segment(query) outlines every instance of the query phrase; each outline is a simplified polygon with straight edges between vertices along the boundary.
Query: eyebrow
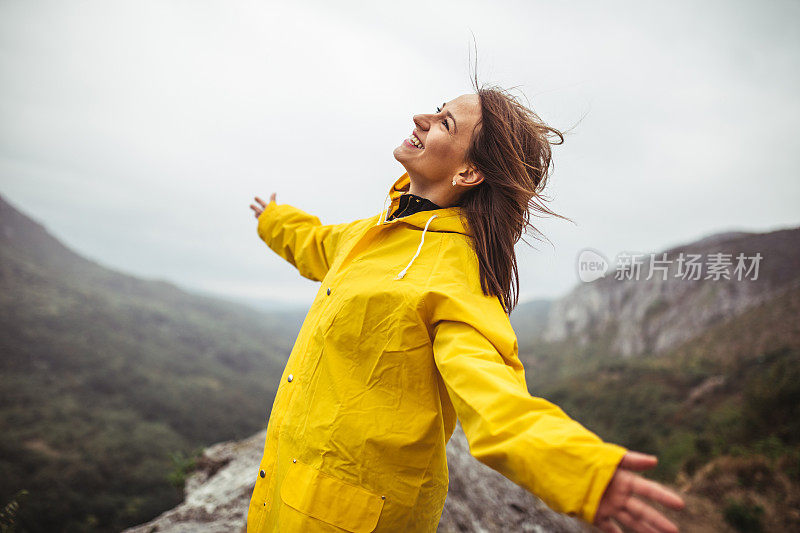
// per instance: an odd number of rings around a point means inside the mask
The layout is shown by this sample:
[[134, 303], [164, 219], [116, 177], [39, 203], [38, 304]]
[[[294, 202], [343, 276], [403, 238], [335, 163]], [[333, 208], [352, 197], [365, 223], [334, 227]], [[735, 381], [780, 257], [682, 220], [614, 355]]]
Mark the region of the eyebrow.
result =
[[[458, 130], [457, 125], [455, 118], [449, 110], [445, 114], [452, 119], [454, 124], [454, 133], [457, 133]], [[442, 104], [443, 111], [446, 105], [446, 102]]]

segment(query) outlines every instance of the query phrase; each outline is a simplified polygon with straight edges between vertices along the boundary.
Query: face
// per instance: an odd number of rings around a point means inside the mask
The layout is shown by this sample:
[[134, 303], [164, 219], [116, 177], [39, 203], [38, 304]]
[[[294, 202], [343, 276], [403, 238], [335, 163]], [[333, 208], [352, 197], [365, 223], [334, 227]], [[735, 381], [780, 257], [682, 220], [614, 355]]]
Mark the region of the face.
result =
[[477, 94], [465, 94], [445, 103], [434, 113], [414, 115], [413, 120], [416, 126], [410, 136], [394, 150], [394, 156], [405, 168], [414, 184], [427, 188], [443, 185], [450, 187], [453, 178], [457, 178], [462, 185], [468, 185], [470, 180], [464, 173], [470, 169], [464, 158], [473, 134], [473, 130], [480, 120], [480, 102]]

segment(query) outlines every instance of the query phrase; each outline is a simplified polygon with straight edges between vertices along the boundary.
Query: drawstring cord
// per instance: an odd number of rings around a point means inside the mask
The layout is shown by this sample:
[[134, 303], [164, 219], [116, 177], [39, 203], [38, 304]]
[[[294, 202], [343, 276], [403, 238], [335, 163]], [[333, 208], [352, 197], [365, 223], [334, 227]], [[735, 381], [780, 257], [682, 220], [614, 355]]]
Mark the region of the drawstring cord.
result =
[[[401, 271], [398, 274], [394, 279], [399, 280], [403, 278], [414, 261], [418, 256], [423, 246], [425, 234], [431, 221], [439, 215], [432, 215], [427, 221], [423, 230], [418, 248], [416, 252], [406, 267]], [[377, 226], [386, 221], [387, 209], [386, 200], [391, 198], [388, 193], [383, 204], [383, 209], [375, 226]]]
[[408, 264], [403, 270], [399, 272], [395, 279], [396, 280], [402, 279], [405, 275], [407, 271], [414, 261], [418, 256], [420, 252], [424, 242], [424, 237], [430, 223], [438, 215], [432, 215], [427, 221], [422, 233], [420, 242], [417, 251]]
[[383, 209], [376, 224], [376, 226], [381, 224], [382, 220], [380, 219], [385, 219], [386, 214], [388, 209], [386, 205], [386, 200], [391, 198], [388, 192], [383, 203]]

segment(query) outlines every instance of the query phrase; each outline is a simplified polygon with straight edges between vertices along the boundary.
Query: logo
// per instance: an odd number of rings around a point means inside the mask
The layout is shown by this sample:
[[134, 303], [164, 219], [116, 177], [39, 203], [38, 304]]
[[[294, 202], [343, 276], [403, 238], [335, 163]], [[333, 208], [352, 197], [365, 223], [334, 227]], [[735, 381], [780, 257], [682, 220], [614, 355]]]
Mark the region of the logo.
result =
[[595, 249], [588, 248], [582, 250], [578, 256], [577, 265], [578, 277], [583, 282], [591, 282], [605, 276], [609, 269], [609, 262], [605, 256]]

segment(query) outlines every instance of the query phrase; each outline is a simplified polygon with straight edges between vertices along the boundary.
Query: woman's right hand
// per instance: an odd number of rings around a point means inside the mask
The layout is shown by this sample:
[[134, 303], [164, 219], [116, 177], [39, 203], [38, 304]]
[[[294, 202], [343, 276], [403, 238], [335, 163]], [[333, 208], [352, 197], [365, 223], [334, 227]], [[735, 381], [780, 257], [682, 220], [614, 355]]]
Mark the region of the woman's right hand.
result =
[[[255, 199], [261, 207], [259, 207], [254, 204], [250, 205], [251, 209], [255, 212], [255, 218], [259, 217], [263, 211], [263, 209], [268, 205], [260, 197], [256, 196]], [[270, 202], [276, 201], [276, 193], [273, 192], [270, 197]]]
[[623, 533], [616, 521], [639, 533], [678, 533], [678, 527], [649, 504], [656, 502], [675, 510], [684, 509], [685, 501], [677, 494], [660, 484], [632, 472], [652, 469], [657, 463], [657, 456], [629, 451], [622, 459], [602, 497], [595, 515], [595, 525], [605, 533]]

